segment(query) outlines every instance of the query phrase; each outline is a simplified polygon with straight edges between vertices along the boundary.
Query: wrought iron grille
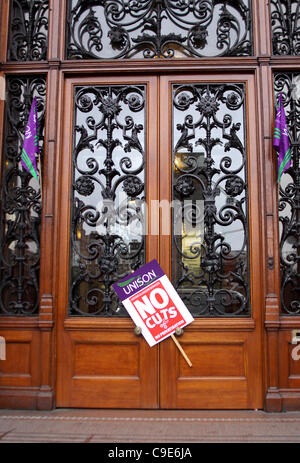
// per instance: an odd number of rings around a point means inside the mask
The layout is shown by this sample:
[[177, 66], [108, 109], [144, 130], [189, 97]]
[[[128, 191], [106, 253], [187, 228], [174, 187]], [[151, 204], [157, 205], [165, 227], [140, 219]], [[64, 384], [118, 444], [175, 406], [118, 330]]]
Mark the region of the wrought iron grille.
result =
[[247, 56], [253, 54], [251, 0], [126, 0], [68, 0], [67, 25], [67, 46], [66, 53], [68, 59], [89, 59], [146, 58], [162, 58], [218, 56]]
[[0, 314], [5, 315], [34, 315], [38, 313], [39, 293], [40, 226], [41, 198], [39, 184], [22, 166], [20, 161], [21, 151], [26, 126], [33, 97], [37, 96], [41, 159], [43, 155], [43, 138], [46, 82], [44, 77], [8, 77], [7, 84], [2, 177], [2, 199], [0, 233]]
[[74, 99], [74, 129], [72, 170], [73, 174], [72, 185], [71, 248], [69, 310], [71, 315], [97, 316], [127, 316], [127, 312], [119, 301], [111, 287], [112, 284], [145, 263], [144, 211], [145, 187], [145, 123], [146, 89], [143, 85], [129, 86], [117, 86], [76, 87]]
[[300, 315], [300, 74], [295, 72], [285, 72], [283, 73], [275, 73], [274, 78], [274, 91], [275, 102], [278, 103], [279, 94], [282, 93], [284, 106], [288, 125], [292, 157], [292, 166], [282, 175], [279, 190], [279, 209], [280, 255], [281, 297], [281, 310], [283, 314]]
[[12, 61], [38, 61], [47, 59], [48, 37], [48, 26], [49, 4], [49, 0], [12, 0], [10, 12], [10, 29], [9, 40], [8, 59]]
[[183, 85], [175, 84], [173, 88], [173, 273], [173, 283], [187, 306], [194, 316], [217, 317], [250, 316], [250, 284], [249, 279], [247, 165], [245, 123], [245, 90], [243, 84], [195, 84]]
[[271, 0], [271, 19], [272, 37], [273, 55], [300, 55], [300, 0]]

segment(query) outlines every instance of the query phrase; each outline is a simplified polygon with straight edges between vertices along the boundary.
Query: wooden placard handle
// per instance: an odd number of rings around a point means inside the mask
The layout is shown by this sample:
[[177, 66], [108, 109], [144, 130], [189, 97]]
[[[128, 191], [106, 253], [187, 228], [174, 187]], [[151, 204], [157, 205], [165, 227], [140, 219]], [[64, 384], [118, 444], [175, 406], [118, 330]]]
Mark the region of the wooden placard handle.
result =
[[177, 339], [175, 337], [173, 333], [171, 336], [171, 337], [179, 350], [190, 367], [192, 367], [192, 363], [191, 362], [184, 351]]

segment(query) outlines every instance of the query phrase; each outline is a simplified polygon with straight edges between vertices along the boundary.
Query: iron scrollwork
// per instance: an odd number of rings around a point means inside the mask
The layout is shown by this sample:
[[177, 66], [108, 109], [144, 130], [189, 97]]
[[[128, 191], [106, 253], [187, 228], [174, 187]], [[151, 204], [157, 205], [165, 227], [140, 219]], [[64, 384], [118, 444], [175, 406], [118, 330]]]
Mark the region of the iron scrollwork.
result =
[[49, 4], [49, 0], [12, 0], [10, 14], [10, 35], [8, 55], [10, 61], [38, 61], [47, 59], [48, 39], [48, 26]]
[[197, 0], [193, 1], [181, 0], [112, 0], [108, 1], [100, 0], [69, 0], [67, 18], [68, 27], [67, 40], [67, 59], [97, 59], [102, 58], [111, 59], [139, 57], [146, 58], [199, 57], [208, 56], [245, 56], [252, 55], [252, 37], [251, 0]]
[[73, 174], [73, 187], [71, 229], [71, 263], [69, 307], [69, 315], [100, 316], [127, 316], [127, 312], [119, 302], [111, 286], [115, 282], [143, 264], [145, 257], [144, 218], [143, 210], [145, 195], [145, 87], [141, 85], [131, 86], [110, 86], [76, 87], [74, 99], [74, 115], [75, 125], [72, 168]]
[[299, 0], [271, 0], [271, 15], [272, 35], [273, 55], [300, 55], [300, 4]]
[[173, 283], [190, 311], [197, 317], [226, 317], [250, 315], [250, 285], [249, 280], [247, 166], [244, 104], [245, 100], [244, 84], [197, 84], [181, 85], [175, 84], [173, 90], [173, 201], [178, 203], [174, 204], [173, 217]]
[[37, 96], [40, 140], [40, 148], [41, 160], [43, 156], [43, 138], [46, 86], [45, 77], [8, 77], [7, 82], [7, 92], [5, 122], [2, 179], [2, 197], [0, 243], [0, 314], [5, 315], [34, 315], [38, 313], [39, 293], [40, 239], [41, 201], [40, 187], [37, 181], [22, 167], [20, 159], [23, 140], [33, 96]]
[[282, 93], [282, 100], [284, 105], [288, 127], [292, 157], [292, 164], [290, 168], [285, 171], [281, 178], [279, 189], [279, 211], [280, 251], [281, 305], [281, 310], [283, 314], [292, 315], [300, 315], [300, 74], [295, 72], [285, 72], [283, 73], [275, 73], [274, 78], [274, 95], [276, 103], [278, 103], [279, 94]]

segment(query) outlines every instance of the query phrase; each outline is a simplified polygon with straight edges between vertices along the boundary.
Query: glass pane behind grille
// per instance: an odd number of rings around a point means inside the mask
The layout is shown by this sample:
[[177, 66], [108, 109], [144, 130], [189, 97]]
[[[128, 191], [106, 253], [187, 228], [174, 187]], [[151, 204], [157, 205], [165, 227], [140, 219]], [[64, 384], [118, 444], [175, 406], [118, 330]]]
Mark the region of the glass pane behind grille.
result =
[[251, 0], [220, 1], [210, 0], [181, 1], [167, 0], [117, 0], [111, 0], [106, 2], [101, 0], [68, 0], [68, 6], [67, 59], [149, 58], [175, 58], [217, 56], [247, 56], [252, 55], [252, 37]]
[[136, 86], [110, 86], [76, 87], [75, 91], [72, 178], [71, 256], [70, 267], [70, 299], [69, 306], [71, 315], [128, 316], [111, 287], [112, 284], [145, 263], [144, 213], [145, 183], [145, 86]]
[[173, 85], [173, 283], [189, 309], [196, 316], [250, 316], [249, 258], [248, 253], [247, 166], [245, 124], [245, 103], [244, 86], [235, 84], [214, 85], [196, 84], [180, 85]]
[[48, 27], [49, 5], [49, 0], [11, 0], [10, 19], [10, 36], [8, 54], [8, 59], [12, 61], [39, 61], [47, 59], [48, 41]]
[[271, 0], [270, 6], [271, 12], [272, 39], [273, 53], [275, 55], [300, 55], [300, 0]]

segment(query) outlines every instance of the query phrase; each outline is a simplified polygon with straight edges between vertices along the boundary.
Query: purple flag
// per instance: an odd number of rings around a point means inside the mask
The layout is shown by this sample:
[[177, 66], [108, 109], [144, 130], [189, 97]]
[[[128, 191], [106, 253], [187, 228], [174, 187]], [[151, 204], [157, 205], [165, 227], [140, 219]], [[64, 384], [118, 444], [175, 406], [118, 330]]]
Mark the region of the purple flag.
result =
[[36, 155], [39, 151], [38, 138], [38, 132], [37, 109], [37, 100], [34, 96], [31, 108], [28, 121], [25, 132], [23, 145], [21, 157], [21, 164], [32, 176], [38, 180], [36, 164]]
[[285, 113], [284, 108], [282, 101], [282, 94], [280, 94], [279, 99], [279, 104], [277, 110], [275, 124], [273, 143], [274, 147], [278, 153], [278, 183], [280, 182], [281, 176], [283, 172], [291, 166], [291, 151], [289, 143], [289, 139]]

